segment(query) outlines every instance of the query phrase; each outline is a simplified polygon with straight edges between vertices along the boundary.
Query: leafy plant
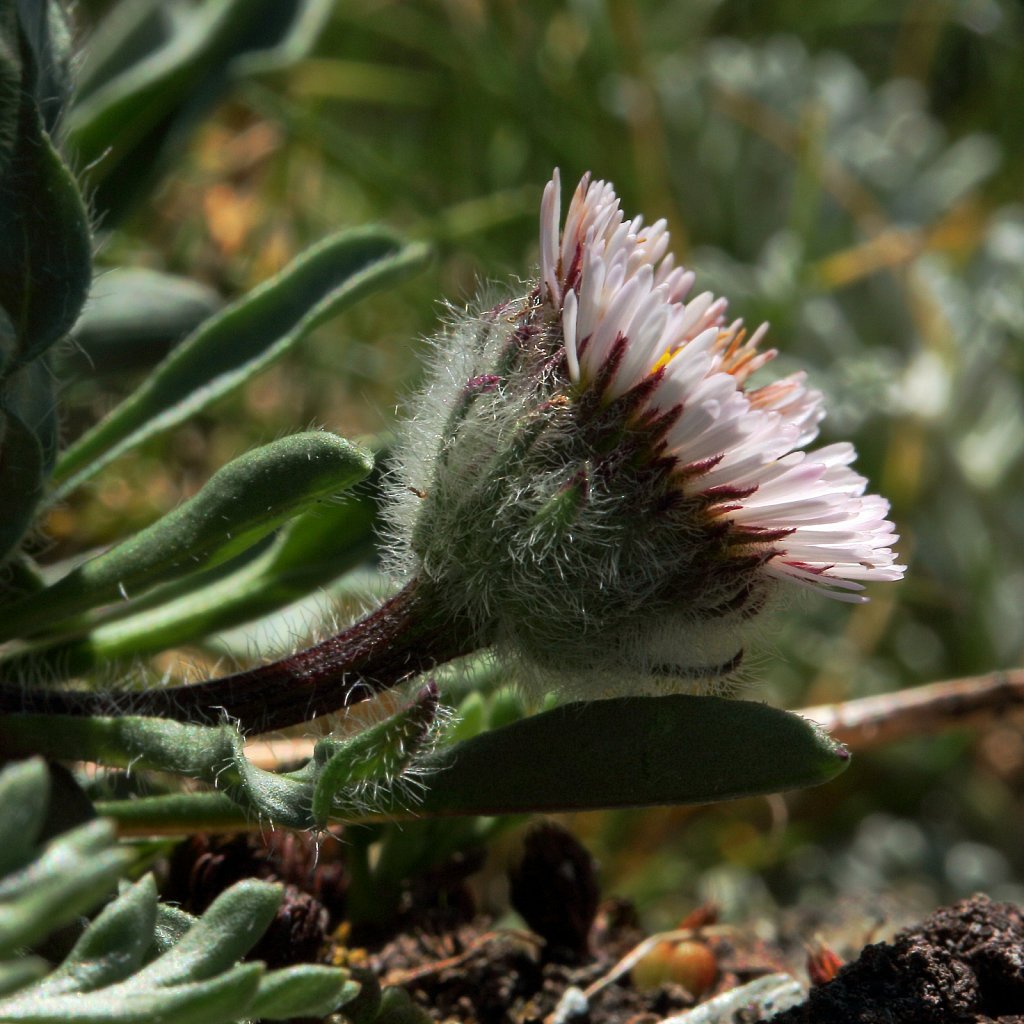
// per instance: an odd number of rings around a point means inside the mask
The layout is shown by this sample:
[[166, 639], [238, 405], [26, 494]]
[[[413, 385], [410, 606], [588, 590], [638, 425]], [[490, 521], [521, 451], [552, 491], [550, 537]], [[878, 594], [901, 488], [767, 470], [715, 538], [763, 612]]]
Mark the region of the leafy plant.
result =
[[[775, 9], [785, 36], [763, 36], [742, 2], [717, 5], [520, 5], [468, 19], [432, 4], [241, 3], [123, 0], [88, 39], [72, 97], [67, 27], [58, 4], [8, 4], [0, 17], [0, 745], [5, 755], [84, 759], [128, 771], [119, 794], [96, 803], [128, 835], [264, 824], [314, 830], [351, 823], [352, 920], [380, 920], [394, 909], [398, 881], [503, 827], [491, 815], [712, 801], [824, 782], [848, 763], [840, 750], [797, 718], [750, 701], [676, 695], [551, 706], [497, 690], [566, 674], [565, 606], [544, 603], [553, 573], [501, 544], [502, 559], [480, 557], [497, 509], [528, 524], [510, 534], [564, 546], [600, 473], [582, 456], [571, 479], [550, 479], [549, 501], [528, 509], [495, 486], [494, 461], [469, 459], [475, 475], [442, 474], [462, 424], [440, 403], [428, 431], [447, 439], [430, 473], [396, 480], [391, 436], [354, 443], [319, 429], [260, 445], [214, 472], [196, 495], [151, 523], [125, 527], [102, 552], [40, 566], [41, 536], [85, 487], [114, 480], [120, 467], [167, 450], [182, 426], [201, 420], [277, 362], [302, 356], [310, 389], [342, 370], [369, 382], [407, 331], [398, 302], [368, 313], [362, 299], [386, 296], [427, 264], [428, 249], [375, 226], [344, 231], [311, 245], [246, 293], [235, 270], [214, 277], [228, 296], [172, 273], [103, 266], [84, 307], [97, 235], [115, 264], [148, 231], [139, 216], [216, 103], [233, 96], [221, 119], [269, 116], [333, 186], [329, 201], [295, 186], [287, 156], [274, 157], [272, 184], [313, 237], [330, 230], [342, 201], [397, 225], [415, 212], [412, 234], [459, 250], [443, 264], [444, 291], [457, 295], [466, 251], [476, 251], [486, 272], [535, 259], [535, 186], [554, 164], [612, 175], [637, 207], [684, 222], [697, 248], [693, 261], [743, 312], [772, 319], [785, 372], [805, 364], [830, 397], [830, 428], [857, 432], [868, 475], [897, 502], [897, 523], [915, 549], [914, 583], [855, 615], [843, 639], [832, 609], [781, 619], [778, 664], [764, 669], [774, 696], [796, 697], [816, 677], [815, 700], [1015, 660], [1019, 652], [1019, 502], [1011, 487], [1020, 452], [1021, 384], [1011, 339], [1020, 332], [1021, 212], [998, 203], [1018, 164], [965, 116], [978, 81], [882, 81], [874, 64], [829, 53], [818, 44], [847, 47], [830, 15]], [[401, 591], [351, 628], [267, 664], [251, 656], [256, 620], [300, 602], [361, 607], [388, 582], [378, 569], [381, 505], [398, 490], [412, 521], [439, 481], [466, 505], [442, 508], [464, 524], [456, 546], [436, 505], [409, 549], [462, 587], [461, 565], [480, 566], [458, 615], [421, 618], [423, 592]], [[125, 369], [148, 372], [123, 403], [60, 451], [58, 395], [70, 379]], [[150, 656], [181, 648], [242, 660], [240, 670], [186, 685], [156, 685]], [[573, 694], [586, 697], [596, 685], [589, 660], [616, 640], [587, 607], [575, 621]], [[270, 771], [248, 749], [254, 734], [286, 725], [316, 734], [298, 760]], [[525, 564], [537, 585], [497, 629], [480, 608], [502, 602], [501, 582]], [[479, 412], [492, 398], [490, 371], [460, 375], [441, 355], [438, 373]], [[378, 345], [356, 341], [323, 355], [324, 326], [346, 311]], [[878, 41], [896, 34], [885, 6], [871, 2], [858, 15]], [[541, 446], [511, 488], [519, 498], [552, 466]], [[529, 622], [532, 662], [510, 657], [509, 620]], [[184, 233], [153, 245], [180, 272], [192, 262]], [[947, 132], [940, 120], [945, 89], [959, 89], [960, 122]], [[980, 46], [983, 32], [955, 14], [957, 46]], [[656, 625], [649, 604], [630, 607], [632, 636]], [[619, 663], [600, 677], [602, 692], [635, 684]], [[532, 444], [527, 404], [504, 421]], [[1003, 54], [999, 102], [1020, 92]], [[707, 595], [699, 568], [681, 589]], [[8, 962], [13, 973], [36, 969], [26, 955]], [[498, 662], [468, 660], [493, 642]], [[343, 36], [346, 61], [322, 56]], [[1001, 40], [1019, 39], [1019, 23], [1007, 18]], [[465, 331], [483, 342], [482, 315]]]
[[[217, 472], [197, 495], [141, 531], [44, 584], [25, 555], [8, 554], [0, 639], [18, 643], [0, 661], [0, 690], [5, 748], [13, 754], [43, 753], [195, 777], [222, 789], [216, 800], [193, 794], [163, 811], [183, 824], [187, 815], [258, 818], [298, 828], [323, 828], [333, 820], [401, 811], [411, 803], [408, 775], [425, 772], [432, 780], [417, 813], [491, 814], [525, 809], [706, 800], [821, 781], [843, 768], [840, 753], [807, 724], [749, 702], [699, 701], [701, 723], [684, 758], [677, 754], [698, 698], [673, 697], [627, 710], [610, 704], [556, 709], [433, 751], [443, 717], [432, 684], [346, 737], [324, 739], [300, 770], [279, 776], [256, 768], [245, 758], [244, 735], [336, 711], [481, 645], [481, 639], [430, 612], [422, 590], [407, 589], [340, 635], [274, 663], [196, 685], [120, 689], [116, 692], [32, 686], [31, 679], [110, 675], [112, 660], [153, 652], [251, 618], [332, 581], [364, 557], [373, 527], [375, 497], [365, 494], [329, 510], [318, 506], [363, 480], [374, 465], [369, 451], [320, 430], [285, 438], [244, 455]], [[89, 327], [94, 339], [125, 324], [142, 324], [155, 295], [169, 325], [197, 324], [123, 403], [56, 458], [53, 386], [38, 360], [75, 323], [89, 279], [89, 227], [75, 183], [48, 140], [31, 88], [24, 88], [24, 111], [8, 143], [14, 157], [45, 159], [45, 168], [12, 166], [3, 180], [5, 209], [21, 219], [3, 256], [12, 268], [0, 297], [13, 325], [14, 358], [6, 363], [4, 471], [33, 477], [8, 481], [17, 502], [4, 517], [12, 553], [37, 512], [75, 490], [113, 460], [167, 432], [249, 380], [319, 325], [370, 292], [395, 284], [423, 263], [427, 251], [374, 228], [345, 232], [311, 247], [271, 280], [207, 317], [193, 294], [164, 279], [137, 290], [129, 273], [107, 295]], [[323, 20], [323, 4], [290, 5], [267, 38], [238, 33], [242, 5], [213, 0], [197, 8], [166, 9], [141, 2], [112, 32], [127, 31], [136, 42], [119, 49], [103, 38], [69, 120], [69, 141], [81, 158], [103, 157], [103, 188], [126, 177], [138, 187], [137, 162], [179, 136], [225, 81], [225, 54], [277, 46], [281, 61]], [[28, 86], [37, 66], [58, 68], [67, 63], [67, 35], [59, 8], [51, 8], [52, 30], [43, 34], [12, 14], [6, 26], [7, 74]], [[46, 387], [45, 416], [24, 416], [28, 366]], [[784, 759], [775, 752], [782, 729], [793, 733]], [[570, 729], [576, 746], [560, 749], [551, 739]], [[33, 460], [19, 457], [19, 445], [39, 452]], [[41, 293], [61, 300], [32, 305]], [[502, 763], [500, 778], [485, 767]]]
[[44, 763], [36, 759], [9, 766], [0, 775], [0, 998], [0, 1020], [7, 1022], [146, 1022], [165, 1019], [201, 1024], [219, 1024], [245, 1019], [281, 1020], [299, 1016], [325, 1016], [355, 999], [360, 989], [344, 969], [306, 964], [269, 971], [259, 962], [240, 962], [270, 926], [283, 895], [279, 887], [258, 881], [242, 881], [220, 895], [200, 919], [159, 902], [152, 874], [122, 887], [118, 895], [83, 929], [71, 949], [53, 970], [41, 956], [22, 954], [62, 926], [70, 925], [105, 901], [140, 858], [130, 848], [117, 844], [113, 823], [96, 819], [42, 843], [41, 836], [47, 821], [48, 775]]

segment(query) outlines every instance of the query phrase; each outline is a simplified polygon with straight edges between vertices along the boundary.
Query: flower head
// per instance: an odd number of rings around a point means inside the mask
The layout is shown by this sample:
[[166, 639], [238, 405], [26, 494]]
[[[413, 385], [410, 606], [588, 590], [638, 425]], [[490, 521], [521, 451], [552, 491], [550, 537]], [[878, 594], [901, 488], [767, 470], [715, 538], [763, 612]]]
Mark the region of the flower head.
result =
[[849, 467], [856, 453], [848, 443], [807, 451], [823, 415], [822, 398], [799, 373], [754, 387], [750, 380], [776, 353], [760, 349], [766, 324], [748, 336], [740, 320], [726, 321], [727, 302], [706, 292], [689, 297], [695, 275], [673, 264], [665, 221], [626, 220], [611, 185], [583, 177], [561, 224], [558, 171], [543, 193], [540, 234], [540, 280], [527, 294], [457, 321], [438, 342], [436, 365], [399, 448], [391, 515], [397, 571], [433, 587], [460, 621], [473, 622], [480, 644], [493, 644], [538, 670], [544, 680], [589, 696], [626, 689], [655, 691], [729, 676], [742, 657], [741, 629], [783, 583], [797, 584], [842, 600], [861, 601], [864, 582], [901, 578], [886, 500], [866, 493], [866, 481]]
[[777, 354], [774, 349], [758, 351], [767, 323], [747, 338], [741, 320], [726, 323], [727, 302], [705, 291], [686, 302], [695, 275], [674, 265], [664, 220], [645, 229], [642, 217], [625, 220], [611, 185], [583, 177], [574, 194], [563, 231], [559, 231], [559, 178], [557, 170], [544, 192], [541, 226], [541, 293], [552, 315], [561, 318], [568, 374], [575, 383], [600, 390], [607, 401], [632, 393], [636, 396], [636, 417], [660, 422], [660, 450], [675, 463], [676, 482], [683, 493], [712, 499], [705, 515], [728, 522], [734, 547], [766, 550], [763, 572], [812, 587], [840, 600], [861, 601], [862, 581], [900, 579], [905, 568], [896, 564], [891, 545], [896, 541], [886, 499], [864, 493], [868, 482], [849, 468], [856, 455], [852, 445], [840, 442], [809, 454], [802, 449], [817, 437], [817, 425], [824, 416], [821, 392], [807, 388], [803, 372], [748, 390], [747, 380]]

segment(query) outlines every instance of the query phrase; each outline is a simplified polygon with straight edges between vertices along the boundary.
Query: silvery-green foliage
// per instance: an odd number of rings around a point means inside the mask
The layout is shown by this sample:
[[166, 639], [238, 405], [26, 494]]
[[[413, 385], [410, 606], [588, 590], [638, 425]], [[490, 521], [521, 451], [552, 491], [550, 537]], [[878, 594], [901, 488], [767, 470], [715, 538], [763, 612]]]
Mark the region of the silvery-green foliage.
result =
[[[961, 87], [973, 89], [978, 117], [951, 117], [934, 96], [944, 57], [918, 78], [878, 80], [878, 68], [835, 51], [812, 50], [793, 33], [758, 40], [712, 39], [687, 60], [667, 52], [657, 63], [655, 84], [668, 122], [673, 190], [696, 244], [694, 256], [709, 286], [731, 295], [736, 305], [772, 322], [772, 335], [786, 341], [777, 364], [782, 372], [804, 365], [829, 401], [824, 437], [855, 436], [867, 477], [885, 486], [897, 521], [910, 541], [911, 574], [877, 655], [853, 665], [844, 654], [842, 674], [852, 694], [1015, 662], [1024, 641], [1018, 610], [1024, 595], [1019, 487], [1020, 430], [1024, 393], [1019, 355], [1024, 329], [1019, 313], [1024, 286], [1020, 218], [1017, 189], [1001, 187], [1019, 159], [1015, 121], [997, 136], [964, 127], [997, 119], [1005, 89], [989, 104], [981, 102], [982, 79], [960, 67]], [[790, 667], [778, 658], [770, 673], [796, 694], [835, 643], [835, 608], [780, 620], [779, 649], [789, 654]], [[1004, 37], [997, 32], [979, 45], [991, 60], [1004, 51]], [[1003, 12], [1006, 38], [1017, 38], [1020, 25], [1008, 7]]]
[[39, 1024], [59, 1021], [122, 1024], [168, 1019], [191, 1024], [229, 1024], [233, 1021], [327, 1015], [357, 997], [359, 987], [343, 969], [306, 964], [268, 972], [261, 962], [240, 962], [270, 926], [282, 896], [280, 888], [263, 882], [243, 881], [220, 895], [200, 919], [159, 903], [154, 877], [146, 875], [132, 885], [124, 881], [118, 895], [83, 929], [70, 952], [55, 968], [28, 950], [58, 928], [98, 909], [130, 873], [136, 857], [128, 848], [116, 845], [112, 823], [97, 819], [44, 842], [40, 837], [48, 818], [49, 786], [47, 770], [40, 760], [10, 764], [0, 775], [0, 1021]]
[[[711, 39], [695, 60], [666, 55], [657, 66], [654, 80], [672, 129], [672, 173], [695, 236], [714, 239], [737, 257], [754, 260], [763, 241], [785, 228], [796, 229], [817, 252], [828, 252], [856, 236], [857, 230], [929, 224], [992, 175], [1001, 160], [997, 143], [980, 133], [951, 141], [945, 127], [929, 112], [924, 88], [917, 81], [892, 79], [875, 88], [862, 70], [847, 57], [834, 51], [812, 53], [793, 35], [781, 35], [758, 44], [725, 38]], [[779, 202], [763, 203], [765, 193], [781, 197]], [[788, 300], [776, 293], [779, 306]]]

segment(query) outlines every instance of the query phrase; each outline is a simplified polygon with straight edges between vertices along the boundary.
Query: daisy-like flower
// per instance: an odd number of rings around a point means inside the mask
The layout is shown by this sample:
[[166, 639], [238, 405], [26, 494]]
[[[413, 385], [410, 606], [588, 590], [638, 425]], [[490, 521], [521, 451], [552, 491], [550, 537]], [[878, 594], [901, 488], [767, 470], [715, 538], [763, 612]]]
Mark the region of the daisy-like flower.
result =
[[688, 300], [695, 275], [674, 264], [664, 219], [646, 228], [641, 217], [626, 221], [611, 185], [584, 177], [578, 185], [561, 230], [558, 170], [543, 195], [540, 232], [541, 294], [551, 316], [561, 321], [568, 376], [581, 389], [597, 389], [606, 403], [633, 394], [636, 420], [658, 422], [660, 452], [673, 461], [676, 484], [684, 495], [707, 499], [706, 524], [727, 523], [733, 550], [765, 552], [762, 572], [846, 601], [863, 601], [863, 581], [897, 580], [904, 574], [891, 549], [897, 539], [884, 497], [864, 494], [868, 482], [849, 467], [856, 455], [851, 443], [838, 443], [807, 453], [823, 415], [821, 392], [807, 388], [803, 372], [748, 390], [748, 379], [775, 356], [775, 349], [758, 351], [767, 323], [747, 337], [741, 321], [726, 322], [727, 302], [705, 291]]
[[851, 469], [854, 447], [843, 442], [808, 452], [823, 416], [822, 397], [799, 373], [756, 386], [752, 379], [776, 353], [760, 348], [766, 325], [748, 335], [740, 320], [728, 321], [726, 301], [705, 292], [690, 297], [695, 275], [673, 263], [665, 221], [626, 220], [611, 185], [583, 177], [561, 224], [558, 172], [544, 190], [540, 229], [540, 280], [526, 294], [474, 315], [457, 317], [437, 343], [437, 363], [398, 448], [391, 516], [395, 574], [435, 596], [478, 646], [493, 646], [517, 659], [540, 684], [583, 696], [707, 686], [731, 675], [742, 658], [744, 627], [777, 591], [792, 583], [844, 601], [862, 601], [865, 583], [901, 578], [892, 547], [896, 538], [884, 498], [866, 494], [866, 480]]
[[[809, 451], [823, 416], [822, 396], [798, 373], [754, 387], [753, 378], [776, 353], [759, 348], [767, 327], [747, 334], [740, 320], [727, 321], [725, 300], [704, 292], [690, 297], [695, 275], [674, 264], [665, 223], [625, 219], [611, 185], [583, 177], [561, 225], [558, 171], [542, 196], [539, 282], [478, 312], [460, 311], [436, 342], [434, 364], [395, 445], [386, 513], [390, 534], [389, 566], [401, 589], [379, 608], [338, 635], [281, 660], [202, 684], [148, 692], [140, 712], [214, 723], [227, 715], [254, 729], [279, 728], [356, 702], [443, 662], [489, 647], [516, 664], [524, 684], [581, 698], [713, 688], [733, 676], [743, 657], [746, 628], [776, 593], [800, 586], [842, 601], [863, 602], [865, 583], [901, 579], [886, 500], [866, 493], [866, 480], [851, 469], [855, 449], [844, 442]], [[109, 696], [89, 691], [27, 692], [0, 680], [0, 709], [103, 715]]]

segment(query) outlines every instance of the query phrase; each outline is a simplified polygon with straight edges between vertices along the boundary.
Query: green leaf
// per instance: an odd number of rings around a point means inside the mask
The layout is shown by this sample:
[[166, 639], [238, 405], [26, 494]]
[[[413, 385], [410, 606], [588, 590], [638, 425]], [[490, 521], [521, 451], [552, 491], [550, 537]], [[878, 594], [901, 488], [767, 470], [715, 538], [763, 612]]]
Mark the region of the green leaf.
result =
[[375, 1020], [377, 1024], [430, 1024], [432, 1018], [425, 1010], [414, 1002], [409, 994], [405, 989], [393, 986], [382, 989], [381, 1002]]
[[295, 517], [261, 548], [257, 544], [245, 556], [206, 572], [158, 588], [127, 604], [110, 606], [84, 637], [50, 642], [0, 659], [0, 669], [8, 679], [18, 677], [57, 679], [84, 673], [118, 659], [136, 657], [188, 643], [256, 619], [298, 601], [320, 588], [329, 588], [329, 598], [339, 600], [353, 593], [366, 594], [362, 579], [333, 582], [371, 557], [375, 550], [376, 505], [371, 496], [349, 493], [342, 502], [319, 505]]
[[4, 497], [4, 504], [0, 516], [0, 560], [18, 545], [31, 524], [38, 503], [43, 493], [45, 470], [45, 455], [39, 440], [23, 421], [12, 413], [0, 407], [0, 492]]
[[337, 968], [308, 964], [302, 964], [272, 972], [262, 979], [256, 996], [246, 1011], [249, 1016], [263, 1020], [286, 1020], [296, 1017], [322, 1018], [359, 996], [360, 985]]
[[[308, 566], [304, 571], [272, 573], [272, 551], [266, 551], [234, 572], [219, 577], [212, 573], [150, 593], [123, 610], [142, 609], [123, 619], [113, 614], [120, 610], [116, 606], [103, 616], [112, 620], [93, 627], [84, 638], [63, 640], [0, 658], [0, 668], [6, 678], [67, 678], [116, 661], [166, 650], [251, 621], [299, 600], [318, 586], [327, 587], [335, 576], [367, 558], [373, 552], [369, 534], [355, 539], [347, 559], [328, 557], [321, 566]], [[328, 588], [330, 597], [337, 600], [355, 593], [364, 598], [368, 591], [362, 576], [355, 580], [348, 578]], [[206, 576], [216, 576], [210, 583], [205, 581]]]
[[[0, 180], [2, 180], [16, 137], [19, 112], [19, 97], [21, 90], [22, 67], [19, 50], [17, 14], [14, 4], [9, 3], [0, 7]], [[4, 362], [0, 357], [0, 372]]]
[[125, 715], [110, 717], [72, 716], [39, 714], [0, 715], [0, 737], [7, 752], [23, 756], [39, 753], [45, 756], [56, 756], [61, 749], [68, 756], [126, 769], [130, 767], [148, 768], [215, 780], [237, 754], [241, 740], [230, 726], [214, 727], [196, 726], [168, 720]]
[[50, 966], [43, 958], [32, 956], [22, 956], [15, 960], [0, 962], [0, 996], [5, 996], [18, 991], [45, 975]]
[[[125, 172], [137, 150], [146, 147], [155, 158], [177, 109], [186, 103], [191, 89], [198, 91], [211, 66], [222, 57], [229, 44], [232, 10], [238, 0], [210, 0], [189, 11], [178, 5], [160, 28], [168, 34], [164, 42], [150, 27], [146, 38], [165, 43], [146, 54], [93, 92], [71, 112], [68, 121], [69, 142], [83, 165], [95, 165], [90, 178], [97, 186], [109, 177], [133, 187]], [[117, 20], [117, 11], [109, 20]]]
[[18, 418], [38, 441], [43, 458], [44, 472], [48, 472], [55, 459], [58, 442], [58, 420], [56, 390], [48, 352], [40, 356], [10, 373], [0, 384], [0, 409]]
[[[232, 1024], [242, 1019], [283, 1019], [308, 1015], [323, 1016], [358, 995], [359, 987], [344, 969], [305, 965], [267, 974], [263, 964], [237, 964], [269, 926], [281, 899], [281, 887], [258, 881], [241, 882], [220, 895], [201, 919], [159, 904], [152, 875], [124, 889], [83, 932], [64, 962], [47, 976], [48, 964], [42, 958], [24, 955], [23, 949], [92, 908], [117, 875], [124, 875], [133, 855], [130, 850], [116, 848], [111, 822], [95, 821], [52, 840], [37, 859], [13, 874], [0, 869], [0, 1021], [39, 1024], [147, 1024], [162, 1021], [178, 1024]], [[6, 767], [0, 774], [0, 850], [14, 841], [10, 830], [22, 828], [29, 847], [44, 826], [48, 780], [44, 763], [35, 761]], [[5, 864], [23, 860], [8, 853]]]
[[[56, 456], [57, 432], [56, 397], [46, 352], [26, 364], [17, 365], [17, 343], [9, 347], [8, 375], [0, 381], [0, 493], [4, 497], [0, 509], [0, 561], [22, 541], [31, 526], [44, 491], [46, 475]], [[10, 321], [0, 308], [0, 347]]]
[[349, 972], [359, 986], [359, 991], [344, 1007], [344, 1020], [350, 1024], [374, 1024], [381, 1001], [381, 989], [378, 979], [368, 967], [352, 967]]
[[236, 831], [250, 824], [250, 814], [222, 793], [216, 792], [191, 792], [117, 800], [102, 800], [96, 802], [97, 812], [135, 833], [172, 836], [187, 835], [197, 831], [223, 832]]
[[34, 991], [35, 996], [53, 996], [73, 992], [88, 992], [123, 981], [138, 970], [152, 944], [157, 911], [157, 891], [153, 875], [146, 875], [142, 880], [127, 889], [89, 925], [66, 958]]
[[179, 723], [171, 720], [124, 715], [116, 717], [97, 717], [25, 714], [0, 717], [0, 740], [6, 750], [16, 754], [44, 753], [53, 756], [73, 756], [114, 767], [134, 767], [166, 771], [222, 785], [245, 810], [288, 827], [311, 828], [310, 806], [311, 790], [308, 782], [260, 770], [245, 759], [240, 735], [230, 726], [206, 727]]
[[206, 911], [173, 947], [133, 976], [129, 984], [134, 988], [163, 987], [208, 979], [229, 968], [255, 945], [273, 919], [282, 898], [281, 886], [250, 879], [238, 883], [220, 894]]
[[423, 245], [404, 245], [378, 229], [361, 229], [336, 235], [307, 250], [278, 275], [203, 324], [171, 354], [130, 398], [71, 447], [57, 464], [54, 474], [59, 496], [76, 487], [117, 456], [157, 434], [179, 424], [234, 389], [275, 360], [309, 332], [367, 294], [403, 278], [422, 265], [427, 253]]
[[0, 305], [10, 318], [17, 336], [21, 363], [29, 361], [65, 335], [76, 320], [91, 282], [91, 241], [85, 207], [74, 180], [52, 146], [41, 125], [38, 112], [26, 94], [22, 99], [14, 144], [5, 173], [0, 181]]
[[257, 991], [264, 970], [261, 964], [244, 964], [204, 981], [139, 991], [131, 982], [84, 995], [66, 995], [35, 997], [31, 992], [0, 1004], [0, 1021], [27, 1024], [152, 1024], [161, 1020], [178, 1024], [226, 1024], [237, 1020]]
[[181, 16], [181, 6], [161, 0], [120, 0], [114, 6], [114, 15], [103, 18], [92, 30], [82, 51], [76, 77], [76, 97], [80, 107], [90, 94], [143, 60], [168, 43]]
[[77, 612], [121, 598], [128, 600], [137, 590], [145, 590], [172, 579], [212, 568], [244, 551], [300, 511], [355, 484], [370, 472], [373, 460], [369, 452], [325, 431], [290, 436], [241, 456], [217, 472], [197, 495], [130, 539], [88, 561], [47, 589], [6, 610], [0, 630], [0, 640], [40, 628], [51, 628]]
[[61, 3], [56, 0], [17, 0], [21, 26], [27, 49], [24, 87], [32, 96], [42, 116], [46, 131], [52, 134], [57, 126], [72, 91], [72, 55], [71, 32], [66, 13]]
[[[422, 761], [426, 787], [413, 806], [400, 788], [382, 792], [373, 806], [343, 816], [348, 823], [436, 815], [483, 815], [562, 812], [619, 807], [705, 803], [823, 784], [848, 766], [849, 753], [815, 725], [794, 714], [754, 702], [683, 695], [654, 698], [623, 698], [561, 706], [456, 744]], [[228, 830], [245, 823], [245, 814], [221, 794], [190, 794], [99, 803], [99, 811], [135, 829], [176, 832], [200, 828]]]
[[675, 695], [655, 698], [621, 698], [565, 705], [476, 736], [438, 755], [436, 784], [429, 786], [417, 810], [422, 814], [491, 814], [525, 812], [550, 812], [633, 806], [705, 803], [820, 784], [840, 773], [848, 764], [849, 754], [815, 725], [793, 714], [759, 703], [703, 696]]
[[157, 906], [157, 912], [150, 952], [150, 956], [158, 956], [170, 949], [192, 926], [195, 922], [196, 918], [177, 907], [161, 903]]
[[265, 32], [259, 48], [252, 48], [238, 55], [231, 64], [230, 73], [235, 78], [270, 75], [283, 71], [305, 57], [312, 49], [335, 9], [337, 0], [275, 0], [282, 17], [277, 31]]
[[141, 268], [121, 268], [100, 274], [71, 336], [74, 346], [61, 353], [60, 370], [64, 377], [71, 373], [106, 374], [132, 369], [148, 369], [166, 356], [170, 349], [221, 307], [220, 297], [211, 289], [190, 279]]
[[399, 787], [404, 772], [434, 734], [438, 705], [436, 687], [426, 686], [414, 699], [379, 723], [343, 741], [326, 740], [317, 745], [314, 757], [296, 773], [276, 774], [258, 768], [246, 759], [241, 735], [231, 726], [206, 726], [186, 724], [167, 719], [125, 715], [111, 717], [46, 714], [0, 715], [0, 743], [9, 753], [72, 757], [114, 767], [167, 771], [216, 784], [245, 812], [286, 827], [309, 828], [326, 825], [331, 808], [366, 808], [381, 800], [393, 788]]
[[49, 780], [45, 765], [41, 759], [35, 758], [8, 766], [0, 776], [0, 877], [24, 866], [30, 859], [44, 824], [49, 792]]
[[[91, 166], [97, 206], [109, 220], [119, 218], [184, 147], [191, 132], [240, 74], [271, 68], [301, 56], [314, 41], [330, 6], [327, 0], [208, 0], [200, 5], [160, 4], [171, 11], [153, 13], [136, 3], [125, 12], [127, 24], [122, 32], [114, 24], [122, 13], [120, 4], [101, 26], [97, 45], [105, 55], [87, 80], [88, 94], [69, 119], [70, 139], [82, 164]], [[114, 55], [120, 47], [136, 57], [131, 62]]]
[[7, 955], [42, 938], [96, 906], [108, 895], [135, 856], [128, 850], [115, 848], [111, 822], [95, 821], [65, 834], [49, 844], [39, 859], [20, 871], [0, 881], [0, 956]]
[[2, 386], [8, 370], [13, 364], [18, 352], [18, 339], [13, 323], [7, 313], [0, 306], [0, 386]]
[[368, 788], [375, 798], [384, 786], [392, 785], [404, 772], [429, 739], [436, 720], [439, 704], [436, 686], [430, 685], [421, 689], [414, 699], [381, 722], [368, 726], [345, 740], [324, 739], [317, 744], [309, 768], [314, 781], [310, 814], [317, 828], [327, 828], [332, 811], [340, 807], [347, 811], [354, 806], [372, 806], [373, 800], [365, 799]]

